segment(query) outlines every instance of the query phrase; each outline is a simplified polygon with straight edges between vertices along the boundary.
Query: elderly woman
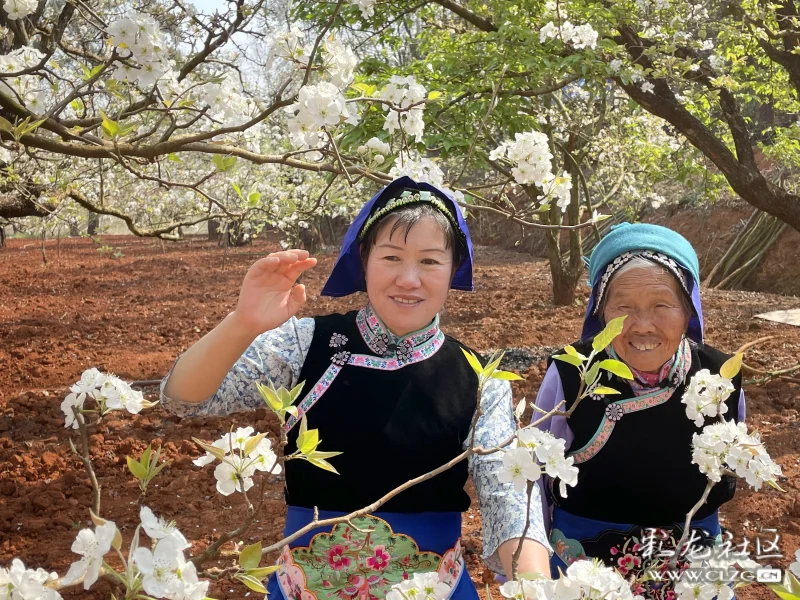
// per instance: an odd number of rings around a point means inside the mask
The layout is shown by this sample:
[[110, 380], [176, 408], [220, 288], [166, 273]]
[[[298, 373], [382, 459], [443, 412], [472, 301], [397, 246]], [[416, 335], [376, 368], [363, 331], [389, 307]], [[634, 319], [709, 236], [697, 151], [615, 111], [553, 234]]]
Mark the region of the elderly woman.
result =
[[[626, 315], [623, 331], [597, 359], [612, 358], [625, 362], [635, 377], [629, 381], [603, 371], [601, 384], [618, 390], [621, 394], [583, 398], [569, 418], [554, 415], [539, 426], [563, 440], [579, 471], [577, 486], [564, 499], [550, 480], [547, 495], [553, 511], [545, 509], [544, 522], [551, 520], [550, 541], [555, 553], [551, 561], [552, 576], [578, 558], [597, 557], [627, 574], [643, 565], [648, 556], [677, 543], [687, 514], [701, 497], [707, 481], [692, 460], [692, 435], [698, 431], [681, 401], [686, 384], [694, 373], [705, 368], [716, 374], [728, 356], [704, 343], [697, 256], [688, 241], [675, 232], [657, 225], [624, 223], [613, 228], [592, 253], [589, 266], [591, 289], [581, 340], [573, 346], [587, 356], [591, 351], [591, 341], [609, 320]], [[535, 404], [547, 412], [564, 399], [564, 411], [573, 408], [581, 381], [576, 366], [551, 359]], [[720, 534], [718, 508], [733, 497], [736, 478], [724, 477], [713, 489], [692, 523], [706, 540]], [[735, 390], [727, 400], [728, 415], [740, 422], [746, 414], [739, 376], [734, 379]]]
[[[309, 429], [319, 428], [325, 451], [343, 452], [330, 460], [338, 473], [328, 472], [299, 459], [286, 462], [287, 536], [311, 523], [317, 510], [319, 519], [338, 517], [367, 506], [408, 481], [448, 463], [469, 447], [477, 403], [478, 380], [462, 353], [462, 344], [440, 331], [438, 314], [451, 289], [472, 290], [472, 247], [465, 221], [453, 199], [433, 186], [403, 177], [391, 183], [366, 204], [345, 236], [342, 249], [322, 294], [339, 297], [366, 290], [367, 301], [358, 311], [299, 319], [294, 316], [306, 301], [305, 287], [296, 283], [298, 276], [317, 262], [302, 250], [273, 253], [253, 264], [243, 281], [236, 310], [180, 357], [162, 385], [162, 404], [177, 415], [228, 414], [264, 406], [255, 384], [269, 381], [288, 388], [306, 382], [298, 414], [306, 416]], [[394, 584], [412, 585], [415, 573], [434, 572], [437, 583], [446, 584], [444, 597], [477, 600], [477, 593], [467, 573], [461, 543], [461, 514], [471, 503], [464, 487], [468, 473], [466, 461], [398, 494], [370, 515], [355, 521], [313, 530], [291, 543], [281, 556], [279, 573], [270, 580], [268, 590], [289, 600], [352, 598], [371, 600], [384, 598]], [[513, 554], [523, 537], [527, 497], [497, 480], [499, 454], [471, 458], [469, 466], [481, 501], [485, 559], [492, 568], [510, 573]], [[515, 431], [509, 383], [495, 380], [483, 389], [475, 433], [477, 445], [492, 447]], [[519, 572], [548, 570], [547, 538], [542, 528], [533, 527], [523, 543]], [[287, 423], [287, 455], [296, 450], [299, 426], [293, 417]], [[541, 512], [538, 495], [532, 507]]]

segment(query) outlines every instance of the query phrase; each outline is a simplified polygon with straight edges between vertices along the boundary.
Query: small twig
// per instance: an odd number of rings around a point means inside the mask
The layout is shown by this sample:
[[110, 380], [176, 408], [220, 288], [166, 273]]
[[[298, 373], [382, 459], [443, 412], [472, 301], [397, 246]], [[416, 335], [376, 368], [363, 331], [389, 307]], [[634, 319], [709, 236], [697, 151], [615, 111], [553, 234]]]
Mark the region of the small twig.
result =
[[682, 547], [687, 541], [691, 527], [691, 521], [693, 517], [697, 512], [706, 502], [709, 494], [715, 483], [709, 480], [701, 497], [698, 501], [687, 514], [682, 535], [677, 545], [675, 553], [670, 561], [669, 566], [673, 569], [677, 566], [677, 562], [681, 554]]
[[92, 486], [93, 494], [92, 509], [95, 515], [100, 516], [101, 488], [99, 484], [90, 458], [89, 452], [88, 429], [78, 406], [72, 406], [73, 412], [78, 423], [81, 440], [81, 456], [84, 467], [88, 474]]

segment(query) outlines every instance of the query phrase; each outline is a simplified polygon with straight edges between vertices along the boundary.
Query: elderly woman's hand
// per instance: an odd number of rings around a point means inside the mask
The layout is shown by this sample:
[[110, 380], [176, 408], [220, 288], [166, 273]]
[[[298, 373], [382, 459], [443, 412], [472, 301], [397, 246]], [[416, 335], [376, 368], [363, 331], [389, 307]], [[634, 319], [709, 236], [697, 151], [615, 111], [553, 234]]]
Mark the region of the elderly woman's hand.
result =
[[305, 285], [295, 283], [302, 272], [315, 266], [317, 262], [316, 258], [309, 257], [309, 253], [304, 250], [288, 250], [270, 254], [254, 263], [249, 269], [242, 284], [236, 309], [233, 314], [240, 326], [252, 333], [253, 337], [279, 326], [295, 315], [306, 301]]

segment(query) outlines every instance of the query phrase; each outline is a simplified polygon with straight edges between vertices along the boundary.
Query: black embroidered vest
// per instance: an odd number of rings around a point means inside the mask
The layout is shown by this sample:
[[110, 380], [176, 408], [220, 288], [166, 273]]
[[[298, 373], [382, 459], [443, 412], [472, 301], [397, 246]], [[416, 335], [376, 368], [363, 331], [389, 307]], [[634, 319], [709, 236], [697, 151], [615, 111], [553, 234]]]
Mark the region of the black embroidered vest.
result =
[[[607, 442], [594, 456], [577, 465], [579, 472], [577, 487], [568, 487], [568, 498], [560, 498], [557, 485], [553, 485], [554, 503], [569, 513], [598, 520], [647, 526], [658, 526], [684, 522], [685, 516], [702, 495], [708, 480], [692, 462], [692, 435], [701, 430], [686, 415], [686, 407], [681, 401], [685, 386], [682, 382], [666, 402], [640, 411], [626, 414], [617, 422]], [[621, 395], [605, 396], [598, 400], [588, 397], [582, 400], [567, 422], [575, 436], [568, 452], [583, 448], [597, 432], [609, 402], [635, 397], [630, 385], [622, 379], [604, 372], [602, 383], [620, 391]], [[729, 356], [709, 346], [691, 344], [691, 365], [684, 381], [688, 383], [694, 373], [705, 368], [715, 375]], [[705, 505], [700, 509], [695, 518], [707, 517], [734, 496], [736, 477], [724, 476], [712, 490]], [[581, 383], [575, 366], [551, 359], [558, 368], [566, 400], [566, 411], [574, 404]], [[735, 389], [725, 401], [728, 408], [725, 419], [737, 420], [741, 383], [740, 373], [733, 381]], [[591, 341], [573, 345], [586, 356], [591, 352]], [[604, 351], [596, 360], [608, 358]]]
[[[445, 335], [441, 348], [427, 359], [407, 364], [396, 370], [383, 370], [346, 363], [322, 396], [307, 412], [308, 429], [319, 429], [321, 451], [339, 451], [344, 453], [329, 460], [340, 474], [329, 473], [300, 459], [286, 462], [286, 500], [289, 505], [339, 511], [351, 511], [368, 505], [402, 484], [441, 466], [462, 452], [476, 407], [477, 378], [464, 357], [461, 343]], [[347, 354], [375, 356], [362, 337], [356, 322], [357, 311], [343, 315], [335, 314], [315, 318], [314, 336], [299, 377], [305, 384], [301, 398], [311, 390], [331, 365], [334, 355], [339, 362], [346, 362]], [[465, 460], [448, 470], [402, 492], [378, 510], [388, 512], [465, 511], [470, 505], [469, 495], [463, 490], [468, 474]], [[295, 451], [299, 425], [295, 425], [288, 433], [287, 454]], [[403, 350], [388, 347], [385, 356], [400, 356]]]

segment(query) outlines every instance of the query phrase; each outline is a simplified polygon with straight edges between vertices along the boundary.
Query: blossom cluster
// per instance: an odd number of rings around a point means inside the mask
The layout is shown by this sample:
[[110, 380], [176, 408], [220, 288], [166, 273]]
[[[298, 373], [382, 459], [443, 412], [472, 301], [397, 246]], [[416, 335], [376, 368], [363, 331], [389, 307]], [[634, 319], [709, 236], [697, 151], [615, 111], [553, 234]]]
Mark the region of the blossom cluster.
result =
[[37, 0], [6, 0], [3, 5], [3, 10], [7, 13], [9, 20], [14, 20], [23, 19], [34, 12], [36, 9], [38, 4]]
[[758, 490], [764, 482], [774, 482], [777, 477], [781, 475], [781, 467], [771, 459], [757, 434], [749, 435], [745, 423], [724, 422], [706, 426], [701, 433], [693, 434], [693, 461], [711, 481], [720, 481], [724, 470], [734, 471], [739, 477], [743, 477], [750, 486]]
[[386, 594], [386, 600], [443, 600], [450, 595], [451, 586], [441, 581], [438, 572], [430, 572], [428, 573], [415, 573], [412, 577], [398, 584], [393, 585], [391, 590]]
[[540, 43], [544, 43], [548, 39], [559, 37], [566, 43], [572, 45], [575, 49], [595, 48], [597, 43], [598, 35], [597, 31], [589, 24], [579, 25], [574, 25], [570, 21], [566, 21], [560, 26], [555, 25], [553, 21], [549, 21], [540, 31]]
[[60, 600], [61, 596], [57, 591], [46, 584], [57, 581], [57, 573], [49, 573], [43, 569], [27, 569], [21, 560], [14, 558], [9, 569], [0, 567], [0, 599], [25, 600]]
[[714, 418], [727, 412], [725, 401], [735, 389], [731, 381], [720, 375], [711, 374], [707, 368], [696, 373], [692, 378], [683, 395], [681, 402], [686, 405], [686, 413], [688, 418], [694, 421], [699, 428], [704, 425], [704, 417]]
[[[171, 600], [200, 600], [208, 594], [209, 581], [199, 581], [194, 564], [186, 560], [183, 552], [191, 546], [175, 525], [155, 516], [150, 508], [143, 506], [140, 511], [140, 525], [134, 535], [129, 558], [133, 565], [125, 571], [132, 576], [124, 579], [127, 589], [140, 586], [149, 596]], [[120, 550], [121, 536], [114, 522], [96, 519], [97, 526], [94, 530], [87, 528], [80, 531], [71, 549], [82, 558], [71, 565], [67, 574], [62, 581], [62, 585], [72, 585], [82, 580], [84, 590], [90, 589], [104, 570], [113, 571], [104, 561], [104, 557], [113, 549]], [[153, 541], [153, 548], [138, 547], [140, 527]]]
[[387, 112], [383, 128], [391, 134], [396, 130], [401, 129], [409, 136], [414, 136], [416, 142], [421, 142], [424, 131], [424, 102], [427, 96], [426, 88], [418, 83], [413, 76], [404, 77], [392, 76], [388, 84], [380, 90], [380, 99], [391, 103], [385, 107]]
[[570, 564], [563, 576], [556, 580], [545, 579], [513, 581], [506, 582], [500, 587], [501, 594], [506, 598], [513, 600], [579, 600], [593, 598], [602, 598], [606, 600], [632, 600], [641, 598], [641, 596], [634, 596], [627, 581], [615, 570], [606, 566], [599, 560], [579, 560]]
[[281, 468], [272, 449], [270, 440], [264, 437], [246, 454], [248, 443], [256, 437], [253, 427], [238, 428], [235, 432], [226, 434], [210, 445], [219, 450], [218, 457], [210, 451], [192, 462], [197, 466], [202, 467], [212, 463], [216, 460], [220, 461], [213, 472], [217, 482], [216, 487], [219, 493], [226, 496], [230, 495], [237, 491], [246, 491], [253, 487], [254, 483], [252, 478], [257, 471], [273, 474], [280, 473]]
[[565, 172], [562, 176], [555, 176], [552, 172], [552, 160], [553, 156], [550, 150], [547, 135], [537, 131], [516, 133], [514, 142], [505, 142], [490, 153], [489, 159], [493, 161], [505, 158], [515, 164], [511, 171], [515, 180], [522, 185], [533, 184], [541, 188], [547, 197], [555, 198], [559, 207], [565, 211], [570, 201], [570, 192], [572, 185], [571, 177]]
[[121, 81], [135, 82], [143, 89], [151, 88], [158, 80], [170, 71], [171, 64], [167, 56], [167, 43], [156, 21], [150, 16], [130, 9], [126, 16], [115, 21], [108, 26], [108, 33], [112, 39], [113, 44], [126, 55], [138, 63], [138, 67], [126, 62], [121, 64], [115, 72], [114, 77]]
[[513, 483], [516, 492], [526, 491], [528, 482], [538, 481], [544, 471], [550, 477], [559, 479], [559, 490], [562, 497], [567, 497], [566, 485], [574, 487], [577, 483], [578, 468], [573, 465], [574, 461], [573, 457], [565, 457], [566, 443], [564, 439], [557, 438], [548, 432], [530, 426], [517, 431], [517, 446], [503, 452], [503, 468], [498, 474], [498, 479], [503, 483]]
[[78, 382], [70, 386], [70, 392], [61, 404], [61, 408], [65, 416], [65, 427], [71, 427], [76, 430], [79, 426], [74, 409], [83, 410], [86, 399], [91, 398], [95, 400], [102, 415], [115, 410], [126, 410], [132, 414], [137, 414], [144, 408], [152, 406], [151, 402], [145, 400], [141, 392], [132, 388], [124, 381], [112, 375], [102, 373], [95, 368], [85, 370]]
[[[50, 95], [49, 84], [43, 79], [35, 75], [19, 75], [12, 77], [5, 77], [0, 80], [0, 92], [7, 93], [12, 97], [20, 97], [28, 109], [35, 114], [41, 114], [45, 112], [45, 105]], [[5, 55], [0, 55], [0, 73], [15, 73], [32, 68], [41, 63], [45, 55], [37, 49], [30, 46], [22, 46]]]
[[389, 144], [376, 137], [372, 137], [366, 144], [362, 145], [357, 148], [357, 153], [364, 159], [370, 158], [370, 162], [376, 166], [384, 163], [387, 155], [391, 153], [391, 148]]
[[374, 6], [377, 0], [349, 0], [350, 5], [356, 6], [360, 9], [362, 18], [368, 18], [374, 16]]
[[358, 124], [359, 116], [354, 110], [351, 114], [341, 90], [329, 82], [322, 82], [318, 84], [303, 86], [299, 91], [297, 101], [285, 110], [289, 115], [288, 124], [289, 138], [293, 146], [298, 149], [317, 148], [324, 139], [323, 128], [335, 126], [342, 122], [346, 122], [353, 125]]

